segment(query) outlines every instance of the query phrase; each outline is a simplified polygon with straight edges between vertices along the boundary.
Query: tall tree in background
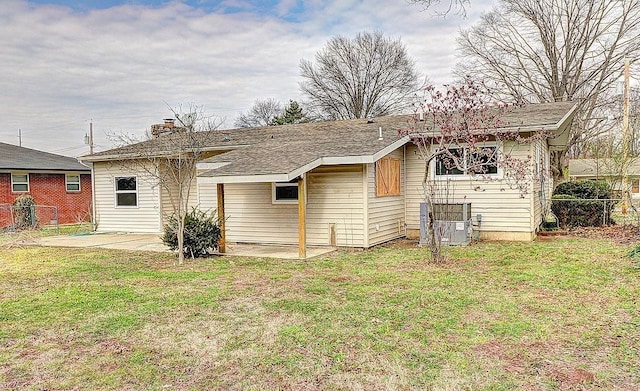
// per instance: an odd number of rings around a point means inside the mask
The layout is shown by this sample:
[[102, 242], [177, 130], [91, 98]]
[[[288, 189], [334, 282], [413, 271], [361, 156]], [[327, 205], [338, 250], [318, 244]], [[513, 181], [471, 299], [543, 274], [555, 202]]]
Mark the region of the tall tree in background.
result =
[[414, 64], [401, 41], [386, 37], [380, 32], [372, 33], [364, 32], [356, 35], [354, 39], [338, 36], [331, 38], [323, 49], [316, 53], [314, 62], [303, 59], [300, 64], [301, 75], [304, 79], [300, 84], [301, 91], [307, 96], [309, 106], [317, 110], [319, 115], [327, 119], [346, 119], [385, 115], [399, 112], [408, 107], [415, 97], [414, 95], [420, 86], [419, 77]]
[[297, 101], [289, 100], [289, 104], [282, 113], [281, 115], [277, 116], [272, 120], [271, 125], [280, 125], [301, 123], [310, 122], [310, 119], [307, 117], [302, 108]]
[[235, 126], [244, 128], [249, 127], [269, 126], [274, 119], [282, 114], [282, 106], [280, 102], [272, 98], [267, 99], [259, 99], [254, 102], [254, 104], [248, 112], [239, 114], [234, 123]]
[[482, 16], [480, 22], [470, 29], [462, 31], [458, 40], [462, 57], [457, 73], [483, 79], [492, 83], [500, 94], [513, 97], [517, 102], [541, 102], [575, 100], [580, 106], [566, 151], [554, 157], [555, 174], [559, 176], [565, 164], [565, 154], [574, 157], [580, 155], [585, 147], [585, 142], [603, 133], [601, 117], [606, 116], [618, 82], [622, 74], [625, 56], [635, 59], [640, 53], [640, 0], [499, 0], [498, 5], [494, 10]]

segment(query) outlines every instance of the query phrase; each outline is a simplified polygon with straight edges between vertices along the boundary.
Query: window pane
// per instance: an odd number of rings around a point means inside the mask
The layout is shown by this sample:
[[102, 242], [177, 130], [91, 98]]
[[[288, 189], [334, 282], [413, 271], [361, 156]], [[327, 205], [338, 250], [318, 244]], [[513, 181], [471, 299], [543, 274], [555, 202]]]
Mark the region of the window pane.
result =
[[28, 185], [26, 184], [15, 184], [14, 182], [13, 187], [13, 191], [16, 192], [24, 192], [28, 191]]
[[117, 206], [137, 206], [137, 200], [136, 193], [118, 193], [117, 195], [116, 193], [117, 201]]
[[116, 189], [117, 191], [136, 190], [136, 178], [134, 177], [124, 177], [122, 178], [116, 178]]
[[77, 175], [68, 175], [67, 178], [67, 182], [70, 183], [79, 183], [80, 181], [80, 177]]
[[298, 186], [280, 186], [276, 185], [275, 190], [275, 196], [276, 200], [298, 200]]
[[26, 183], [28, 180], [28, 175], [26, 174], [12, 174], [13, 182], [16, 183]]
[[76, 183], [67, 183], [67, 191], [79, 191], [80, 189], [80, 185]]
[[457, 165], [464, 166], [464, 161], [463, 159], [464, 153], [463, 149], [451, 149], [449, 154], [441, 155], [437, 157], [436, 162], [436, 175], [461, 175], [465, 173], [463, 171], [457, 168]]

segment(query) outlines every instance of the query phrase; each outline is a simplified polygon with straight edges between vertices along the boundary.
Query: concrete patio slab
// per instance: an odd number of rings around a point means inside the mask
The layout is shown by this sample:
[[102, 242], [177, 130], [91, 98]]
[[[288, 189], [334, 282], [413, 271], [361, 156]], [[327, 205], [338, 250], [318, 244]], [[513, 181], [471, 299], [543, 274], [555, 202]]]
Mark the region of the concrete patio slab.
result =
[[[298, 246], [274, 245], [262, 245], [241, 243], [231, 244], [227, 243], [227, 252], [223, 255], [250, 257], [260, 257], [286, 259], [299, 259]], [[306, 259], [313, 258], [331, 253], [331, 252], [336, 251], [335, 247], [314, 246], [308, 247], [306, 251], [307, 255]]]
[[44, 237], [37, 240], [36, 244], [43, 246], [54, 247], [62, 247], [101, 248], [118, 249], [134, 251], [168, 252], [170, 251], [161, 241], [159, 234], [144, 234], [122, 233], [101, 233], [97, 234], [76, 235], [64, 235]]
[[[62, 235], [39, 238], [34, 241], [36, 245], [51, 247], [101, 248], [136, 251], [171, 252], [162, 242], [159, 234], [119, 233], [94, 233], [81, 235]], [[286, 259], [298, 259], [298, 246], [292, 246], [274, 245], [240, 244], [228, 243], [226, 253], [221, 255], [251, 257], [260, 257]], [[326, 247], [312, 246], [307, 248], [307, 259], [327, 254], [337, 250], [333, 247]]]

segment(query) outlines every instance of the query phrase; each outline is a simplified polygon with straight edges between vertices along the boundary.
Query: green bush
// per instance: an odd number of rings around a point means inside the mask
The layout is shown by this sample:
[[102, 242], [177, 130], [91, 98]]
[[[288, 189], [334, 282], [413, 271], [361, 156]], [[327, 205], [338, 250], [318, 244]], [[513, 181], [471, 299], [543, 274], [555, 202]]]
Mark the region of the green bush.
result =
[[558, 224], [563, 228], [581, 226], [601, 226], [605, 223], [611, 223], [611, 215], [615, 205], [615, 201], [593, 201], [595, 200], [612, 198], [612, 193], [608, 186], [604, 183], [595, 181], [577, 181], [573, 182], [566, 182], [557, 186], [553, 193], [551, 209], [558, 220]]
[[[221, 236], [221, 232], [218, 224], [218, 220], [216, 216], [212, 214], [208, 214], [195, 208], [185, 216], [184, 239], [184, 246], [183, 251], [185, 255], [193, 258], [207, 256], [218, 250], [218, 242]], [[178, 240], [177, 236], [178, 226], [178, 220], [175, 215], [170, 218], [168, 222], [164, 227], [164, 234], [161, 240], [172, 250], [178, 250]]]
[[37, 221], [36, 217], [35, 210], [36, 203], [34, 199], [31, 195], [25, 194], [27, 195], [22, 195], [16, 198], [14, 202], [14, 215], [15, 229], [22, 229], [35, 228], [37, 225]]

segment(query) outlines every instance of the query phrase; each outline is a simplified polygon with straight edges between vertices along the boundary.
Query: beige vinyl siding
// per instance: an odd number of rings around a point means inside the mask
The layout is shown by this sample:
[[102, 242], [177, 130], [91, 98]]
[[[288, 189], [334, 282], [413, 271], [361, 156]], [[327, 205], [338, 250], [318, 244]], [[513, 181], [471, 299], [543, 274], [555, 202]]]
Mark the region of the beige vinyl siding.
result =
[[[128, 167], [124, 163], [94, 162], [95, 202], [97, 228], [98, 232], [133, 232], [156, 233], [161, 232], [159, 196], [159, 189], [154, 178], [143, 172], [135, 169], [135, 165]], [[135, 176], [138, 194], [138, 205], [134, 207], [115, 207], [115, 177]]]
[[335, 225], [336, 245], [346, 247], [365, 247], [364, 217], [364, 207], [363, 200], [364, 182], [364, 165], [340, 165], [338, 166], [325, 166], [314, 169], [307, 176], [308, 195], [307, 200], [307, 242], [311, 245], [330, 245], [330, 225]]
[[543, 140], [537, 140], [535, 144], [531, 143], [531, 155], [535, 159], [539, 156], [541, 161], [536, 169], [534, 169], [534, 179], [531, 184], [532, 192], [532, 207], [533, 211], [532, 226], [532, 230], [537, 230], [542, 222], [547, 211], [550, 207], [551, 195], [553, 187], [553, 179], [549, 167], [549, 161], [550, 153], [547, 143]]
[[217, 213], [217, 185], [210, 183], [197, 183], [197, 200], [198, 208], [203, 211], [210, 213]]
[[369, 247], [371, 246], [404, 236], [405, 232], [405, 177], [404, 148], [399, 148], [387, 156], [400, 159], [400, 195], [379, 197], [376, 196], [376, 185], [375, 164], [370, 164], [366, 165], [367, 191], [368, 198], [367, 202]]
[[238, 184], [225, 184], [225, 211], [227, 240], [231, 242], [237, 242], [275, 244], [297, 244], [298, 239], [297, 220], [297, 204], [272, 204], [272, 183], [240, 183]]
[[[307, 173], [307, 245], [330, 245], [330, 234], [332, 224], [335, 232], [336, 245], [347, 247], [364, 247], [364, 223], [363, 192], [364, 178], [362, 165], [347, 165], [343, 166], [324, 166]], [[298, 204], [272, 204], [272, 183], [250, 183], [248, 184], [224, 184], [227, 240], [231, 242], [298, 245]], [[200, 209], [216, 211], [217, 184], [199, 183], [198, 188]]]
[[[508, 184], [498, 180], [488, 181], [454, 180], [453, 185], [453, 195], [450, 202], [470, 202], [472, 206], [472, 217], [475, 222], [477, 214], [482, 214], [482, 220], [481, 231], [498, 232], [532, 232], [532, 226], [531, 217], [533, 212], [530, 192], [522, 197], [519, 190], [510, 188]], [[422, 186], [425, 173], [425, 163], [414, 145], [408, 145], [406, 159], [407, 186], [406, 190], [407, 206], [407, 229], [419, 230], [419, 205], [424, 199], [424, 193]], [[509, 153], [516, 157], [526, 158], [530, 152], [530, 144], [521, 145], [507, 144], [505, 147]]]

